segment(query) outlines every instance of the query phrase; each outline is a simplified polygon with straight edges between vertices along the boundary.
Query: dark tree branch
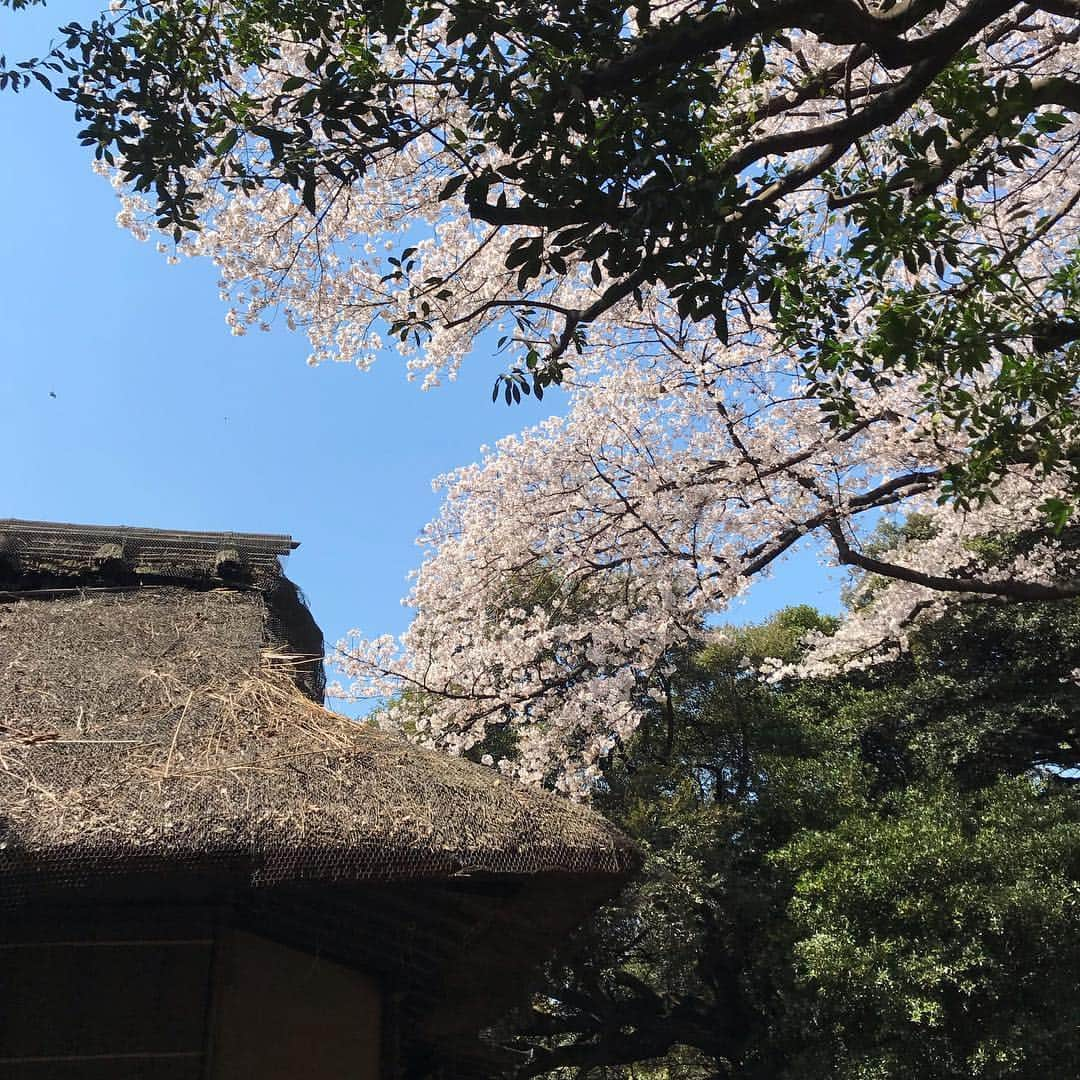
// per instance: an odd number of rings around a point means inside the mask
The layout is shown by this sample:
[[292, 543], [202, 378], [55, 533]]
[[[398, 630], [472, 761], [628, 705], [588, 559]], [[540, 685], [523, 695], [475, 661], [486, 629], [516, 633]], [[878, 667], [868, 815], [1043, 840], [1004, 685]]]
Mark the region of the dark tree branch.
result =
[[1073, 19], [1080, 19], [1080, 0], [1036, 0], [1030, 5], [1035, 8], [1057, 16]]
[[1006, 124], [1045, 105], [1055, 104], [1069, 111], [1080, 113], [1080, 84], [1062, 76], [1033, 80], [1030, 96], [1022, 102], [1008, 103], [987, 110], [980, 125], [963, 133], [948, 147], [942, 160], [928, 170], [927, 174], [917, 182], [907, 178], [889, 180], [883, 186], [854, 192], [844, 196], [831, 196], [828, 201], [829, 209], [841, 209], [879, 196], [882, 191], [909, 191], [913, 200], [923, 199], [936, 190], [960, 168], [970, 160], [980, 146], [1002, 130]]
[[851, 0], [822, 0], [813, 4], [797, 0], [775, 0], [736, 12], [727, 8], [669, 24], [640, 40], [625, 55], [584, 72], [574, 84], [585, 99], [623, 90], [637, 80], [658, 78], [660, 74], [691, 61], [700, 62], [726, 50], [736, 50], [748, 44], [754, 37], [791, 29], [811, 32], [830, 44], [866, 46], [872, 49], [886, 67], [901, 68], [953, 50], [1016, 4], [1016, 0], [973, 0], [952, 22], [910, 42], [901, 36], [938, 4], [923, 0], [894, 5], [890, 11], [877, 15]]
[[1002, 579], [989, 581], [928, 574], [899, 564], [891, 563], [865, 555], [854, 550], [844, 535], [840, 523], [833, 521], [826, 525], [835, 545], [840, 562], [885, 577], [910, 582], [936, 591], [999, 596], [1014, 600], [1033, 602], [1063, 600], [1080, 596], [1080, 584], [1044, 585], [1039, 583]]

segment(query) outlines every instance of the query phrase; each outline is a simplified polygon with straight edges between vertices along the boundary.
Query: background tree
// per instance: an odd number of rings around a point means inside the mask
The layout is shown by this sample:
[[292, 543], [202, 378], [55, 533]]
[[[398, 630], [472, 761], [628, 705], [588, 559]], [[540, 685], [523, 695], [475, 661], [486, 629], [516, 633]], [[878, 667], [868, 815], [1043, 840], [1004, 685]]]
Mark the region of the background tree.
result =
[[[1030, 607], [1007, 634], [993, 635], [1004, 612], [984, 604], [922, 630], [917, 648], [902, 661], [858, 675], [764, 684], [746, 666], [769, 655], [795, 659], [804, 630], [832, 627], [809, 609], [788, 609], [761, 626], [727, 630], [701, 654], [677, 664], [668, 695], [629, 743], [611, 756], [596, 803], [644, 846], [649, 861], [641, 882], [579, 938], [529, 1012], [500, 1033], [522, 1075], [702, 1077], [1003, 1078], [1067, 1075], [1080, 1047], [1077, 991], [1071, 973], [1080, 952], [1080, 808], [1073, 785], [1077, 716], [1073, 670], [1080, 659], [1080, 610], [1075, 605]], [[1040, 716], [1041, 745], [1012, 736]]]

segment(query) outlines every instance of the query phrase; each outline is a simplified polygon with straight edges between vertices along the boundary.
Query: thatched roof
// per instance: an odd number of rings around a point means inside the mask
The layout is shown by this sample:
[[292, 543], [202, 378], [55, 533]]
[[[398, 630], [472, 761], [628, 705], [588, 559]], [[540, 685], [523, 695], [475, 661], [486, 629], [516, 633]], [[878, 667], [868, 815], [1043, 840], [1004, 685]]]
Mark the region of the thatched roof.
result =
[[[205, 569], [208, 541], [192, 546], [201, 568], [184, 580], [183, 559], [171, 550], [169, 577], [128, 564], [59, 566], [52, 548], [35, 558], [25, 542], [0, 586], [0, 906], [78, 901], [78, 897], [227, 899], [256, 928], [382, 972], [406, 988], [426, 1032], [465, 1032], [499, 1004], [498, 997], [563, 934], [620, 885], [637, 861], [630, 844], [600, 817], [548, 794], [526, 789], [470, 762], [426, 751], [324, 709], [319, 700], [321, 656], [305, 655], [304, 644], [322, 640], [292, 585], [263, 563], [258, 581], [241, 577], [228, 587]], [[449, 1012], [437, 1002], [458, 995]]]
[[298, 880], [399, 880], [476, 873], [574, 872], [620, 874], [629, 864], [630, 848], [602, 819], [553, 797], [531, 791], [462, 760], [426, 751], [329, 712], [306, 697], [292, 680], [293, 656], [267, 643], [267, 609], [258, 594], [221, 590], [201, 592], [158, 586], [134, 591], [83, 593], [46, 602], [32, 599], [0, 606], [0, 789], [6, 862], [45, 865], [115, 866], [126, 860], [199, 864], [243, 858], [254, 882]]
[[525, 789], [469, 762], [429, 752], [327, 711], [304, 695], [291, 678], [295, 657], [267, 639], [267, 610], [259, 594], [222, 589], [203, 591], [159, 586], [121, 592], [86, 592], [48, 601], [26, 600], [0, 605], [0, 789], [6, 862], [18, 861], [28, 872], [48, 866], [116, 867], [126, 861], [195, 866], [242, 859], [253, 883], [311, 880], [401, 880], [481, 873], [574, 872], [620, 874], [630, 866], [629, 846], [602, 819], [555, 797]]

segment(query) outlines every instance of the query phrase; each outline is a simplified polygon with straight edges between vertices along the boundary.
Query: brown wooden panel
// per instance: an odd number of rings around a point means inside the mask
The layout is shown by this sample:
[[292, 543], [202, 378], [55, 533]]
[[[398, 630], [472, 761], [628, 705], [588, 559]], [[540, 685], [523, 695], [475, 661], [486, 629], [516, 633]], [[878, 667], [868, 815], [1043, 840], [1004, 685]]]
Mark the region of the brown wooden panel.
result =
[[0, 942], [0, 1069], [12, 1059], [150, 1053], [198, 1052], [203, 1049], [212, 944], [201, 938], [78, 940], [75, 927], [53, 924], [49, 941]]
[[235, 931], [224, 934], [219, 944], [210, 1075], [213, 1080], [298, 1080], [378, 1080], [380, 1049], [380, 993], [374, 981], [351, 969], [251, 934]]

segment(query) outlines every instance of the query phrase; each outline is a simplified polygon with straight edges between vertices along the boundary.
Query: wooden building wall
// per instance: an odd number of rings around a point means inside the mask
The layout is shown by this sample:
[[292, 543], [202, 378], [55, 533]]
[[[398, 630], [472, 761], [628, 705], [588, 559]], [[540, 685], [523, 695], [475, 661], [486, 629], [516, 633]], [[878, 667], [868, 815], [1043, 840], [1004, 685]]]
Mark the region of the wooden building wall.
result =
[[50, 911], [0, 923], [0, 1080], [296, 1080], [376, 1080], [380, 1075], [380, 996], [378, 986], [363, 974], [254, 935], [222, 926], [217, 912], [206, 908], [140, 907]]

